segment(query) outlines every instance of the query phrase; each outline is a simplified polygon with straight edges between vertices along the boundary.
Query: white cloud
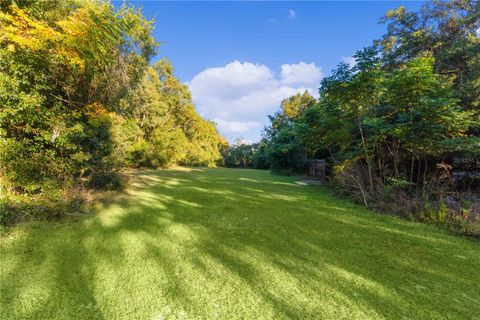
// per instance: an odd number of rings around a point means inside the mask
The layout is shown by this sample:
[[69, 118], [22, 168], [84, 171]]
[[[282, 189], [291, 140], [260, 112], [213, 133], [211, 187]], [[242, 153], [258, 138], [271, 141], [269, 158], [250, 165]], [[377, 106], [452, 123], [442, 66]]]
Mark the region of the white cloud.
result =
[[292, 9], [289, 9], [288, 12], [288, 17], [291, 19], [295, 19], [296, 17], [296, 11]]
[[342, 62], [343, 62], [349, 65], [351, 68], [355, 66], [356, 64], [355, 58], [351, 56], [345, 56], [341, 58]]
[[322, 77], [321, 69], [316, 66], [315, 63], [309, 63], [301, 62], [297, 64], [285, 64], [281, 66], [281, 73], [282, 83], [287, 84], [317, 84]]
[[189, 83], [193, 100], [202, 116], [217, 122], [220, 132], [232, 141], [239, 136], [255, 141], [259, 140], [262, 127], [268, 122], [267, 115], [275, 113], [279, 109], [280, 103], [283, 99], [295, 94], [307, 90], [315, 96], [321, 77], [321, 70], [313, 63], [300, 62], [296, 64], [282, 64], [280, 75], [276, 75], [271, 69], [264, 65], [247, 62], [242, 63], [236, 60], [222, 67], [208, 68], [196, 75]]
[[[274, 74], [269, 68], [264, 65], [248, 63], [249, 62], [241, 63], [238, 61], [234, 61], [223, 67], [208, 68], [196, 75], [191, 82], [197, 95], [204, 96], [208, 94], [219, 99], [232, 98], [238, 98], [247, 94], [260, 85], [264, 86], [270, 84], [274, 78]], [[218, 91], [216, 88], [222, 88]]]
[[235, 142], [236, 145], [248, 145], [253, 143], [252, 141], [247, 139], [239, 138], [240, 139], [236, 139]]
[[257, 122], [253, 121], [244, 121], [246, 122], [238, 121], [228, 121], [221, 119], [214, 119], [214, 120], [217, 124], [220, 131], [224, 132], [228, 132], [236, 134], [241, 133], [246, 133], [252, 130], [253, 129], [259, 129], [261, 128], [261, 124]]

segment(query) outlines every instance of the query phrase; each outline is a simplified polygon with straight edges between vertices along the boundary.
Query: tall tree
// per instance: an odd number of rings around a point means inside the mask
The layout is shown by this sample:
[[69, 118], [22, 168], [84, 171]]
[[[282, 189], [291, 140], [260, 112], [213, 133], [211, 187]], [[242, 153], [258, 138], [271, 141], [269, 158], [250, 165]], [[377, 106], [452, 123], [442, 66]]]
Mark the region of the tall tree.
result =
[[10, 188], [24, 192], [38, 192], [54, 184], [58, 184], [82, 176], [97, 180], [94, 184], [101, 183], [96, 177], [104, 177], [114, 170], [114, 163], [108, 159], [111, 154], [110, 113], [129, 88], [136, 84], [157, 44], [151, 36], [151, 22], [144, 19], [140, 13], [126, 6], [116, 10], [110, 4], [100, 1], [69, 2], [61, 3], [56, 1], [44, 2], [28, 1], [10, 2], [2, 2], [2, 10], [0, 14], [0, 97], [2, 108], [0, 113], [1, 167], [3, 179]]
[[397, 65], [414, 58], [428, 53], [435, 58], [435, 71], [453, 78], [456, 96], [460, 99], [462, 107], [467, 109], [480, 108], [480, 3], [476, 0], [453, 0], [449, 1], [435, 1], [426, 3], [419, 12], [410, 12], [404, 7], [389, 11], [381, 21], [387, 24], [387, 32], [381, 40], [377, 42], [383, 51], [386, 61], [392, 65]]

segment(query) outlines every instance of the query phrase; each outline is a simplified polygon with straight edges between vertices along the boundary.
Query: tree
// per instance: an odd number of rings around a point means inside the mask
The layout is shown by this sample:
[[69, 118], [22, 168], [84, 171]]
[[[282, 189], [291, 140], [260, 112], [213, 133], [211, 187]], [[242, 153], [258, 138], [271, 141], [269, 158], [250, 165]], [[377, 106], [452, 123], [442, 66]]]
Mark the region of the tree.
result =
[[133, 165], [162, 166], [171, 164], [202, 165], [212, 166], [220, 159], [219, 147], [222, 142], [214, 123], [202, 119], [196, 112], [193, 105], [190, 92], [187, 86], [179, 81], [174, 75], [172, 65], [166, 59], [162, 59], [153, 66], [148, 67], [140, 84], [135, 90], [131, 90], [127, 97], [120, 104], [119, 112], [133, 119], [142, 132], [142, 141], [138, 144], [138, 137], [132, 136], [130, 142], [138, 147], [132, 150], [136, 156], [126, 156], [132, 159], [129, 163]]
[[[109, 158], [112, 153], [110, 130], [111, 112], [130, 86], [134, 86], [157, 45], [151, 36], [151, 22], [145, 20], [139, 12], [125, 6], [117, 10], [107, 3], [96, 1], [85, 1], [80, 4], [71, 2], [60, 4], [54, 1], [47, 3], [22, 1], [17, 4], [2, 3], [0, 41], [0, 97], [2, 108], [0, 115], [0, 132], [1, 138], [0, 153], [2, 157], [1, 168], [4, 182], [11, 191], [35, 193], [81, 178], [95, 180], [95, 186], [101, 182], [94, 175], [104, 176], [115, 171], [113, 163]], [[48, 8], [48, 12], [38, 12], [39, 8]]]
[[313, 97], [305, 90], [303, 94], [299, 93], [284, 100], [283, 100], [281, 104], [282, 112], [285, 116], [292, 119], [297, 117], [306, 110], [312, 107], [316, 102], [314, 97]]
[[438, 73], [452, 77], [456, 97], [460, 99], [460, 105], [465, 109], [480, 108], [480, 39], [478, 32], [480, 25], [480, 6], [478, 0], [455, 0], [451, 1], [436, 1], [426, 3], [419, 12], [411, 12], [402, 7], [389, 11], [381, 21], [387, 24], [387, 32], [377, 43], [382, 50], [388, 63], [393, 66], [400, 64], [428, 53], [435, 58], [434, 70]]
[[44, 215], [52, 216], [54, 212], [65, 213], [64, 201], [81, 202], [71, 198], [72, 188], [111, 188], [120, 186], [119, 172], [126, 166], [155, 166], [171, 164], [214, 165], [220, 157], [219, 147], [222, 142], [214, 123], [201, 118], [194, 109], [188, 87], [175, 78], [171, 64], [163, 59], [151, 67], [149, 61], [158, 46], [152, 36], [152, 22], [145, 19], [139, 11], [125, 5], [117, 9], [104, 0], [72, 1], [49, 0], [45, 1], [1, 1], [0, 6], [0, 172], [1, 209], [0, 224], [14, 221], [31, 207], [32, 216]]
[[[410, 61], [390, 75], [387, 81], [385, 93], [382, 98], [382, 107], [379, 111], [381, 116], [377, 118], [378, 122], [385, 124], [383, 132], [388, 141], [393, 141], [387, 146], [393, 158], [393, 175], [398, 177], [400, 170], [399, 165], [408, 163], [404, 158], [411, 157], [409, 174], [404, 174], [403, 178], [409, 179], [412, 183], [425, 184], [428, 163], [426, 157], [440, 157], [444, 152], [441, 143], [445, 140], [464, 136], [471, 125], [472, 112], [462, 110], [455, 99], [451, 81], [434, 72], [434, 58], [418, 58]], [[414, 160], [417, 161], [417, 178], [414, 173]], [[423, 180], [419, 180], [420, 170], [423, 166]], [[408, 171], [404, 167], [404, 172]]]

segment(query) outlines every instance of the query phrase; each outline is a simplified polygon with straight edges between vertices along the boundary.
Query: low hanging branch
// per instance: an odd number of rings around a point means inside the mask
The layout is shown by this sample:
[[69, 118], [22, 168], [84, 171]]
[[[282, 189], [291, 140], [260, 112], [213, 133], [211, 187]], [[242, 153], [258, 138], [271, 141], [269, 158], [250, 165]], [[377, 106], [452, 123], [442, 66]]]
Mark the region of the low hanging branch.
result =
[[348, 174], [357, 185], [349, 185], [352, 187], [356, 188], [360, 190], [362, 195], [364, 204], [366, 208], [368, 208], [367, 197], [367, 192], [365, 189], [358, 180], [358, 179], [355, 178], [354, 175], [350, 174]]

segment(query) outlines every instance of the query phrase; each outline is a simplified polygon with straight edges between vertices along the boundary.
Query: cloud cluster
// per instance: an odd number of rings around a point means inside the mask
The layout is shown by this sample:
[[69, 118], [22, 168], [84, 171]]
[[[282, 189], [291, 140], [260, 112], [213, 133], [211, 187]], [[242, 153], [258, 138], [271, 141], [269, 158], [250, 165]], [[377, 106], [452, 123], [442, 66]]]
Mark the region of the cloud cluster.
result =
[[279, 75], [265, 65], [238, 61], [236, 60], [222, 67], [208, 68], [198, 74], [188, 83], [191, 89], [193, 101], [201, 115], [216, 122], [221, 133], [232, 141], [236, 138], [241, 137], [254, 141], [259, 140], [262, 127], [268, 122], [267, 115], [272, 114], [277, 111], [283, 99], [295, 94], [306, 90], [315, 95], [322, 75], [322, 70], [313, 63], [300, 62], [296, 64], [285, 64], [281, 66], [281, 70]]
[[321, 79], [322, 75], [321, 69], [316, 67], [315, 63], [308, 64], [303, 62], [296, 64], [285, 64], [281, 66], [281, 79], [283, 84], [312, 84], [317, 83]]

